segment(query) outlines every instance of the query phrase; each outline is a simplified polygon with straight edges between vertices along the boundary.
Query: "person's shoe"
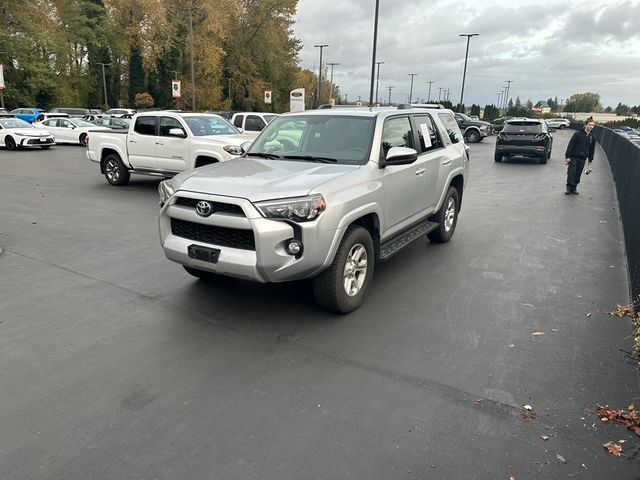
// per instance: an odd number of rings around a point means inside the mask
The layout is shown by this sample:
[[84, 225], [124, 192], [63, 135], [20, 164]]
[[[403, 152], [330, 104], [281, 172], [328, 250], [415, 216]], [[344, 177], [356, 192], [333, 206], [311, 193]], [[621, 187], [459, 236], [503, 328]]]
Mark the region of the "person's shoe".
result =
[[577, 195], [579, 195], [579, 191], [578, 193], [577, 191], [574, 187], [574, 189], [572, 189], [571, 193]]
[[565, 193], [565, 195], [568, 195], [572, 193], [571, 189], [569, 188], [571, 187], [567, 187]]

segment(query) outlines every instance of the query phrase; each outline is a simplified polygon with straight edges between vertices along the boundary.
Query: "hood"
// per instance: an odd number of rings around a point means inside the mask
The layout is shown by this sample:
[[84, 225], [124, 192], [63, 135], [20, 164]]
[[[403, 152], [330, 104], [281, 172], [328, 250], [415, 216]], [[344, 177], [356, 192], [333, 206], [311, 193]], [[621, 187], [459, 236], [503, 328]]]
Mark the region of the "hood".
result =
[[181, 173], [174, 178], [173, 182], [175, 190], [184, 190], [219, 195], [246, 198], [253, 202], [273, 199], [304, 196], [323, 183], [358, 169], [359, 165], [341, 165], [323, 164], [301, 161], [289, 161], [246, 158], [238, 158]]
[[8, 129], [9, 131], [14, 133], [18, 135], [30, 137], [44, 137], [53, 135], [47, 130], [39, 128], [16, 128], [14, 129]]
[[197, 136], [196, 139], [198, 140], [211, 141], [212, 143], [230, 145], [238, 146], [245, 142], [254, 140], [254, 138], [244, 134], [231, 134], [229, 135], [211, 135]]

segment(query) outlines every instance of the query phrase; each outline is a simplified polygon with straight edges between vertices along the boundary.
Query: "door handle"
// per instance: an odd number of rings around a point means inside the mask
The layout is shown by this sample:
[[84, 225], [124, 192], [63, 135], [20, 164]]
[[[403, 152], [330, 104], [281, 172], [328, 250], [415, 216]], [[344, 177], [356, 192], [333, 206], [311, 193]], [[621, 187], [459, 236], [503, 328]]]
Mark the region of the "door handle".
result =
[[164, 145], [164, 142], [155, 142], [156, 145]]
[[442, 162], [443, 167], [444, 166], [448, 166], [451, 165], [452, 161], [453, 160], [449, 159]]
[[421, 168], [417, 170], [416, 170], [415, 174], [417, 175], [415, 176], [421, 176], [425, 174], [426, 170], [425, 168]]
[[137, 143], [137, 140], [133, 139], [129, 139], [129, 142], [132, 143]]

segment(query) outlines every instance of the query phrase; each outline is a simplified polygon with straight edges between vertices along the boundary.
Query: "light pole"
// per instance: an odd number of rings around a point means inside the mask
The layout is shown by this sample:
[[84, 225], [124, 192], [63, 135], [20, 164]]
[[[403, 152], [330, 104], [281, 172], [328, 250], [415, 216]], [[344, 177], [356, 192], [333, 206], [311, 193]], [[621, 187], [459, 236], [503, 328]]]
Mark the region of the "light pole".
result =
[[[4, 103], [4, 99], [3, 95], [4, 85], [2, 85], [2, 86], [0, 89], [0, 108], [4, 108], [5, 107]], [[1, 50], [0, 54], [3, 55], [7, 53], [8, 52], [2, 51]], [[3, 73], [3, 77], [4, 79], [4, 75]], [[0, 65], [2, 65], [1, 63]]]
[[394, 87], [392, 86], [388, 86], [390, 87], [385, 87], [387, 88], [389, 92], [388, 93], [388, 104], [391, 105], [391, 92]]
[[466, 74], [467, 63], [469, 48], [470, 38], [480, 34], [475, 33], [470, 34], [460, 34], [459, 36], [463, 37], [467, 37], [466, 51], [465, 56], [463, 75], [460, 102], [460, 109], [464, 108], [463, 107], [463, 99], [465, 82]]
[[[174, 80], [178, 80], [178, 71], [169, 71], [174, 74]], [[176, 110], [179, 110], [179, 106], [178, 105], [179, 100], [176, 96], [175, 100], [176, 102]]]
[[378, 22], [379, 10], [379, 0], [376, 0], [375, 4], [374, 27], [374, 32], [372, 57], [371, 74], [370, 93], [369, 106], [373, 106], [373, 88], [375, 69], [376, 56], [377, 42]]
[[105, 107], [106, 107], [105, 111], [109, 110], [107, 95], [106, 79], [105, 72], [105, 66], [109, 66], [112, 64], [110, 63], [104, 63], [96, 62], [97, 65], [101, 65], [102, 69], [103, 84], [104, 90], [104, 99]]
[[322, 60], [323, 48], [330, 46], [327, 44], [321, 44], [319, 45], [314, 45], [315, 48], [320, 48], [320, 55], [319, 76], [318, 85], [314, 108], [316, 108], [321, 104], [320, 101], [321, 88], [322, 76]]
[[190, 67], [191, 73], [192, 102], [192, 111], [196, 112], [196, 93], [195, 86], [194, 63], [194, 57], [193, 34], [193, 23], [192, 18], [193, 4], [193, 0], [191, 0], [189, 7], [189, 29], [190, 51], [190, 55], [191, 63]]
[[412, 94], [414, 78], [417, 74], [418, 73], [410, 73], [409, 76], [411, 76], [411, 83], [409, 97], [409, 102], [407, 103], [411, 103], [412, 101]]
[[[507, 101], [508, 103], [509, 96], [509, 92], [511, 83], [515, 83], [514, 82], [513, 80], [507, 80], [506, 82], [507, 84], [506, 89], [506, 93]], [[508, 109], [508, 105], [507, 103], [507, 107]]]
[[382, 61], [378, 61], [380, 62], [376, 62], [377, 67], [376, 86], [376, 92], [375, 94], [376, 104], [380, 104], [378, 94], [379, 81], [380, 65], [386, 63]]
[[441, 93], [443, 89], [443, 87], [438, 87], [439, 92], [438, 93], [438, 101], [441, 101]]
[[428, 90], [427, 103], [430, 103], [431, 85], [436, 82], [432, 81], [429, 81], [428, 84]]
[[497, 92], [498, 97], [497, 102], [498, 113], [500, 114], [501, 102], [501, 97], [503, 92]]
[[334, 66], [340, 65], [340, 63], [332, 62], [326, 62], [328, 63], [326, 64], [331, 66], [331, 71], [330, 90], [330, 102], [334, 101], [333, 100], [333, 78]]

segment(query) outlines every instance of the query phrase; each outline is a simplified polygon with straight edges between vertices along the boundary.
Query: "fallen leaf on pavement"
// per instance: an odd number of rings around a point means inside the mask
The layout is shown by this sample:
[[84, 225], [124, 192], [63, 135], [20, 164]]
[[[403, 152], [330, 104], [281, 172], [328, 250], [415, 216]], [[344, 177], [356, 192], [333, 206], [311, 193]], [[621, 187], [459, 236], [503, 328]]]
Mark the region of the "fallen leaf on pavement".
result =
[[622, 454], [622, 447], [619, 445], [611, 441], [608, 442], [602, 445], [611, 455], [616, 456], [621, 456]]
[[533, 331], [532, 336], [541, 336], [545, 334], [546, 333], [542, 332], [538, 331], [539, 332], [534, 332]]
[[567, 461], [562, 455], [558, 454], [556, 454], [557, 459], [562, 463], [565, 464], [567, 463]]
[[532, 407], [531, 406], [527, 404], [528, 405], [523, 405], [523, 408], [526, 410], [531, 411], [532, 409]]
[[549, 440], [550, 437], [546, 436], [542, 435], [544, 436], [539, 437], [545, 441]]
[[622, 425], [640, 437], [640, 412], [636, 409], [634, 404], [630, 404], [627, 410], [610, 409], [608, 405], [598, 405], [596, 413], [603, 422], [611, 421], [618, 424]]

